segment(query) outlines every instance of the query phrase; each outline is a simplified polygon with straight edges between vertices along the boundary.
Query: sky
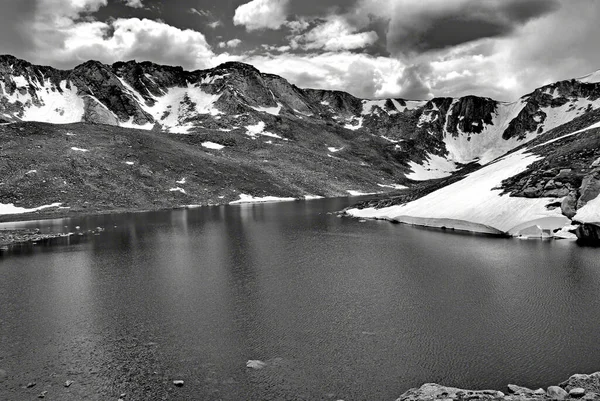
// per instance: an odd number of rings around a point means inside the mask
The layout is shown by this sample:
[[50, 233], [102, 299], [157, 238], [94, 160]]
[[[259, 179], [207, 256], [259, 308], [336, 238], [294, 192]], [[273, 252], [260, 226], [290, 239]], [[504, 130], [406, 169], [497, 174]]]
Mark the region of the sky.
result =
[[210, 68], [226, 61], [242, 61], [253, 65], [261, 71], [280, 75], [300, 87], [343, 90], [361, 98], [383, 98], [428, 99], [434, 97], [476, 95], [507, 101], [512, 101], [544, 84], [585, 75], [600, 69], [600, 0], [0, 0], [0, 54], [10, 54], [34, 63], [69, 69], [90, 59], [109, 63], [132, 60], [182, 66], [189, 70]]

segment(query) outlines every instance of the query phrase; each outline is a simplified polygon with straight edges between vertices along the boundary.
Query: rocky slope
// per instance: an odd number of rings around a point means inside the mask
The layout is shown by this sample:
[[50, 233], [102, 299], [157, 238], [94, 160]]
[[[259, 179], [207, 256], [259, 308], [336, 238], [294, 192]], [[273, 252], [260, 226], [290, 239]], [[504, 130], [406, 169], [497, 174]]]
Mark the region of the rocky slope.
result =
[[441, 400], [450, 401], [454, 400], [491, 401], [513, 401], [576, 400], [600, 400], [600, 371], [589, 375], [582, 374], [573, 375], [566, 381], [556, 386], [551, 386], [546, 389], [540, 388], [535, 390], [512, 384], [507, 385], [507, 393], [494, 390], [465, 390], [431, 383], [425, 384], [419, 388], [412, 389], [403, 394], [397, 401], [426, 401]]
[[[600, 105], [600, 77], [598, 73], [541, 87], [512, 103], [472, 96], [417, 101], [401, 99], [361, 100], [345, 92], [297, 88], [281, 77], [263, 73], [248, 65], [232, 61], [208, 70], [191, 71], [145, 62], [119, 62], [109, 66], [92, 60], [67, 71], [32, 64], [9, 56], [0, 56], [0, 117], [3, 152], [0, 200], [6, 213], [8, 203], [25, 205], [25, 209], [55, 204], [76, 209], [86, 206], [107, 211], [96, 199], [118, 208], [129, 205], [133, 208], [228, 202], [241, 194], [257, 196], [301, 197], [305, 195], [340, 196], [352, 191], [379, 192], [408, 187], [412, 188], [399, 196], [363, 206], [389, 206], [416, 199], [454, 183], [460, 190], [463, 176], [488, 184], [491, 172], [499, 181], [467, 196], [467, 201], [455, 198], [461, 212], [452, 204], [420, 203], [413, 206], [422, 212], [404, 215], [413, 218], [433, 217], [459, 221], [473, 209], [482, 216], [500, 204], [525, 210], [518, 219], [505, 219], [504, 224], [488, 218], [467, 220], [504, 233], [511, 230], [510, 223], [527, 224], [526, 211], [540, 217], [563, 217], [561, 224], [578, 217], [581, 229], [594, 234], [595, 206], [597, 195], [597, 173], [591, 159], [595, 154], [594, 130], [546, 146], [542, 143], [558, 136], [564, 136], [600, 121], [596, 111]], [[188, 162], [196, 167], [208, 163], [211, 176], [202, 188], [193, 189], [166, 183], [174, 180], [154, 173], [163, 165], [149, 167], [154, 175], [142, 186], [130, 170], [121, 170], [123, 160], [112, 160], [114, 156], [144, 158], [128, 140], [134, 137], [155, 160], [168, 160], [175, 171], [189, 152], [203, 156]], [[66, 176], [80, 174], [76, 165], [63, 164], [73, 156], [61, 148], [68, 129], [83, 142], [109, 153], [82, 152], [74, 154], [87, 158], [86, 171], [100, 171], [92, 188], [113, 188], [86, 201], [83, 193], [69, 187], [62, 188], [59, 196], [55, 187], [41, 185], [27, 172], [37, 169], [37, 177], [61, 164], [53, 178], [68, 183]], [[494, 188], [503, 188], [501, 200], [478, 206], [475, 197], [486, 195]], [[120, 206], [113, 195], [117, 182], [128, 185], [129, 199]], [[163, 195], [164, 187], [184, 189], [186, 199]], [[369, 217], [389, 217], [389, 213], [370, 212]], [[78, 124], [69, 126], [44, 126], [37, 123]], [[39, 134], [44, 129], [54, 134], [40, 138]], [[560, 151], [565, 140], [573, 144]], [[112, 178], [112, 172], [119, 171], [119, 179]], [[452, 192], [454, 187], [444, 191], [446, 198]], [[497, 171], [499, 164], [505, 167], [504, 173]], [[106, 142], [112, 133], [116, 140]], [[44, 160], [44, 167], [33, 160]], [[433, 208], [438, 212], [425, 217]], [[43, 154], [51, 149], [57, 154]], [[81, 182], [90, 185], [85, 176]], [[517, 203], [505, 199], [520, 199]]]

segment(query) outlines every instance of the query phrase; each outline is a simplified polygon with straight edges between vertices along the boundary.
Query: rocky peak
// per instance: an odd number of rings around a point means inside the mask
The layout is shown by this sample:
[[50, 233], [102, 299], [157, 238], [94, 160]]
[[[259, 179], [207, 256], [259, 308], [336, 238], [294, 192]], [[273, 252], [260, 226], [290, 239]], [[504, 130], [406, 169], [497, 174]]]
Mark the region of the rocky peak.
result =
[[449, 114], [447, 124], [446, 122], [447, 131], [455, 136], [459, 135], [461, 132], [468, 133], [481, 133], [486, 125], [493, 124], [493, 115], [496, 111], [498, 102], [488, 98], [473, 96], [465, 96], [454, 102]]

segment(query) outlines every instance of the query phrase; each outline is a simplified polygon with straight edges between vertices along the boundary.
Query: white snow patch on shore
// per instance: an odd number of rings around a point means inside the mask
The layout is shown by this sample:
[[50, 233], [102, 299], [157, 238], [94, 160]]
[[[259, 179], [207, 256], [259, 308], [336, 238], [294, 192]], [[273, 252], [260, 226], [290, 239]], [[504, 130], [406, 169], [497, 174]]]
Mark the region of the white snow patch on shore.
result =
[[182, 194], [186, 194], [186, 193], [185, 189], [178, 187], [173, 188], [169, 189], [170, 192], [181, 192]]
[[88, 152], [89, 150], [81, 148], [75, 147], [71, 147], [71, 150], [83, 152]]
[[424, 161], [422, 165], [410, 161], [409, 166], [413, 172], [406, 175], [406, 178], [417, 181], [421, 181], [446, 177], [451, 175], [457, 168], [456, 164], [452, 161], [437, 155], [429, 154], [427, 159]]
[[134, 162], [132, 161], [126, 161], [125, 163], [128, 165], [134, 165]]
[[251, 195], [245, 194], [239, 194], [240, 199], [235, 201], [230, 202], [229, 204], [257, 203], [277, 202], [294, 201], [296, 200], [296, 198], [290, 197], [279, 197], [271, 196], [259, 197], [255, 197]]
[[184, 184], [186, 183], [186, 179], [185, 177], [180, 180], [175, 182], [178, 184]]
[[314, 200], [321, 199], [325, 198], [323, 196], [313, 195], [305, 195], [304, 198], [306, 200]]
[[371, 208], [361, 209], [350, 209], [347, 214], [361, 218], [377, 218], [394, 220], [396, 217], [407, 216], [417, 219], [454, 219], [488, 226], [504, 232], [520, 224], [546, 217], [561, 217], [560, 208], [549, 210], [544, 206], [558, 200], [553, 198], [544, 198], [532, 199], [500, 195], [502, 191], [495, 188], [501, 185], [502, 181], [523, 171], [540, 157], [525, 152], [521, 150], [502, 158], [470, 174], [463, 179], [416, 200], [403, 205], [396, 205], [380, 209]]
[[328, 151], [333, 153], [341, 151], [344, 148], [342, 147], [343, 148], [327, 147]]
[[363, 192], [356, 190], [349, 190], [345, 191], [348, 192], [350, 196], [361, 196], [378, 194], [380, 192], [368, 192], [370, 193]]
[[395, 190], [406, 189], [409, 187], [403, 185], [397, 184], [377, 184], [379, 187], [397, 189]]
[[206, 147], [204, 148], [219, 150], [223, 149], [226, 146], [220, 144], [208, 141], [201, 143], [201, 146]]
[[53, 203], [49, 205], [40, 206], [35, 208], [25, 208], [16, 206], [12, 203], [6, 204], [0, 204], [0, 215], [20, 214], [33, 212], [48, 208], [54, 207], [58, 207], [63, 203]]

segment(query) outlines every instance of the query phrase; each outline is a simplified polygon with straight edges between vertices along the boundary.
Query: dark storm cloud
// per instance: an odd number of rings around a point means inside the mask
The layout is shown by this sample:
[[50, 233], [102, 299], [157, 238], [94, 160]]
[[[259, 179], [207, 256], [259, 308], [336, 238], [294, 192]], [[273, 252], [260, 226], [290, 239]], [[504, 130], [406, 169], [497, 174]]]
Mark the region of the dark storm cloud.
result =
[[336, 0], [291, 0], [289, 7], [289, 12], [291, 15], [295, 15], [299, 17], [324, 17], [333, 14], [343, 14], [353, 9], [358, 2], [358, 0], [348, 0], [344, 1]]
[[0, 1], [0, 54], [24, 55], [23, 50], [33, 47], [33, 40], [27, 29], [26, 23], [31, 21], [34, 18], [36, 6], [35, 0], [21, 0], [17, 1], [7, 0]]
[[429, 4], [423, 2], [423, 8], [416, 7], [408, 10], [400, 6], [395, 9], [396, 14], [391, 17], [390, 26], [387, 37], [388, 47], [393, 54], [415, 52], [443, 49], [484, 38], [500, 37], [508, 35], [518, 27], [535, 18], [543, 16], [558, 9], [559, 5], [558, 0], [490, 0], [486, 1], [476, 0], [462, 2], [456, 2], [453, 8], [451, 1], [438, 7], [425, 7]]

